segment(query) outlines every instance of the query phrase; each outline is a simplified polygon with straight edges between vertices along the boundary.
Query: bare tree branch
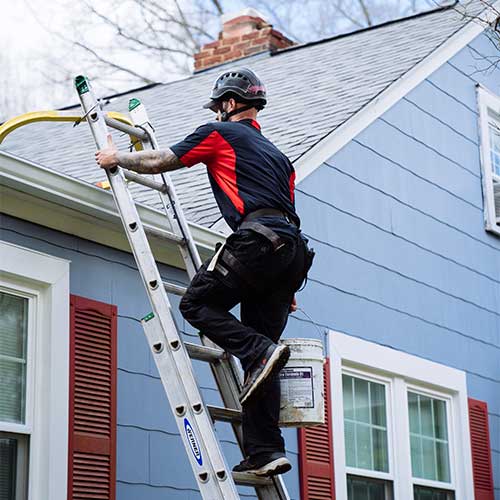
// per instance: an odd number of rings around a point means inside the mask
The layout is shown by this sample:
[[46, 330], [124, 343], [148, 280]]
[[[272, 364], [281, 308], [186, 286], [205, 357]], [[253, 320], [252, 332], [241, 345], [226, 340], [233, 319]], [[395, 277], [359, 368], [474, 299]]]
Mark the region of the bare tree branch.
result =
[[370, 26], [372, 25], [372, 21], [370, 15], [368, 11], [368, 9], [363, 0], [358, 0], [364, 17], [366, 21], [368, 26]]
[[89, 47], [79, 42], [73, 42], [75, 46], [76, 46], [91, 54], [95, 59], [105, 64], [110, 67], [129, 74], [143, 81], [148, 84], [150, 83], [154, 83], [154, 81], [149, 79], [138, 73], [130, 69], [116, 63], [110, 60], [105, 58]]
[[217, 0], [211, 0], [212, 3], [215, 7], [219, 16], [223, 14], [223, 9], [220, 2]]

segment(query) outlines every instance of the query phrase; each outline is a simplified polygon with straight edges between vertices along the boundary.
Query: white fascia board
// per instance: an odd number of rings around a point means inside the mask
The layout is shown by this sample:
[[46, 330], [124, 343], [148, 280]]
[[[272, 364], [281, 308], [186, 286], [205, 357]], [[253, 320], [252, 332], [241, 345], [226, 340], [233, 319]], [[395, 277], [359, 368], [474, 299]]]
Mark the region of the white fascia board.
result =
[[441, 66], [455, 55], [483, 31], [486, 29], [484, 23], [491, 22], [495, 17], [493, 9], [500, 10], [500, 0], [497, 0], [489, 11], [478, 17], [483, 21], [476, 20], [469, 22], [461, 29], [436, 49], [379, 94], [355, 114], [296, 160], [294, 164], [297, 174], [296, 184], [300, 182], [312, 173], [361, 132]]
[[[117, 212], [112, 193], [75, 178], [65, 175], [41, 165], [4, 151], [0, 151], [0, 184], [33, 196], [71, 209], [117, 225], [121, 227], [121, 222]], [[137, 204], [140, 217], [145, 227], [154, 229], [160, 233], [169, 230], [168, 221], [162, 212], [142, 204]], [[225, 238], [221, 234], [197, 224], [189, 223], [190, 228], [197, 245], [202, 251], [211, 252], [217, 242]]]

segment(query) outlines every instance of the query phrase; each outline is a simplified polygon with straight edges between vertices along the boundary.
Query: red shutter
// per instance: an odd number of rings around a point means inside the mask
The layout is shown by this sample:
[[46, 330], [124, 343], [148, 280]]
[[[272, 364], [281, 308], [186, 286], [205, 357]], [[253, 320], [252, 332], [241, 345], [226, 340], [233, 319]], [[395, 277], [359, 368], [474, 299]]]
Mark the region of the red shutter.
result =
[[487, 403], [469, 398], [469, 417], [471, 441], [472, 462], [474, 483], [475, 500], [494, 500], [494, 490], [491, 457], [489, 431]]
[[325, 419], [325, 424], [320, 426], [308, 427], [299, 429], [298, 435], [299, 443], [299, 456], [301, 491], [301, 500], [335, 500], [333, 453], [333, 442], [330, 409], [330, 382], [329, 359], [327, 358], [324, 368]]
[[116, 376], [117, 348], [116, 343], [117, 321], [117, 310], [115, 306], [71, 295], [70, 340], [70, 384], [69, 407], [69, 453], [68, 500], [115, 500], [116, 464]]

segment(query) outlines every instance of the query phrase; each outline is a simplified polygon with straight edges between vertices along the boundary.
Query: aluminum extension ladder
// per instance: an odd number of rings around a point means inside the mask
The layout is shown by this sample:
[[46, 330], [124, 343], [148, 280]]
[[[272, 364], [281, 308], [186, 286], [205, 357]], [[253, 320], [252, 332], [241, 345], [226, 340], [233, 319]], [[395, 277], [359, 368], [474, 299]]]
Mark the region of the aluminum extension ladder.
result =
[[[225, 460], [213, 424], [217, 420], [231, 423], [238, 442], [242, 449], [241, 409], [238, 397], [241, 390], [241, 376], [233, 357], [226, 353], [205, 337], [201, 336], [201, 345], [183, 342], [176, 326], [167, 292], [182, 295], [186, 289], [178, 285], [163, 282], [126, 181], [135, 182], [158, 191], [172, 231], [166, 232], [168, 240], [178, 245], [190, 279], [202, 263], [170, 178], [168, 174], [145, 176], [116, 167], [106, 171], [116, 204], [152, 307], [153, 312], [142, 319], [142, 324], [172, 410], [203, 500], [231, 500], [240, 498], [235, 484], [253, 486], [260, 500], [290, 500], [281, 477], [264, 478], [244, 473], [232, 473]], [[144, 149], [158, 149], [158, 145], [144, 106], [136, 99], [131, 99], [129, 106], [130, 115], [134, 126], [106, 119], [86, 77], [79, 76], [75, 78], [75, 86], [80, 99], [84, 115], [89, 124], [98, 150], [107, 146], [107, 124], [141, 141]], [[195, 378], [191, 358], [210, 362], [225, 408], [208, 406], [204, 402]]]

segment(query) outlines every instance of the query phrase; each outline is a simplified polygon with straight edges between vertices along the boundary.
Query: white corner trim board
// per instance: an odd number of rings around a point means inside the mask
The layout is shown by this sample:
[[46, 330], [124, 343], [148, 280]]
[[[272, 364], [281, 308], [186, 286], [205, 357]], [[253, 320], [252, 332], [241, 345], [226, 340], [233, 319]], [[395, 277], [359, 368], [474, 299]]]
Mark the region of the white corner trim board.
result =
[[465, 372], [365, 340], [334, 331], [329, 331], [330, 372], [332, 392], [330, 396], [333, 434], [336, 500], [347, 500], [346, 474], [350, 473], [350, 468], [346, 466], [345, 451], [342, 372], [358, 374], [362, 378], [375, 379], [387, 384], [386, 401], [388, 421], [388, 437], [390, 473], [366, 472], [367, 476], [390, 480], [393, 484], [395, 500], [413, 498], [413, 481], [439, 487], [442, 483], [412, 479], [410, 452], [407, 395], [408, 390], [419, 392], [447, 401], [449, 433], [449, 443], [451, 479], [450, 487], [455, 490], [455, 500], [469, 500], [474, 497], [472, 471], [466, 378]]
[[28, 500], [66, 500], [67, 496], [69, 349], [69, 282], [70, 262], [65, 260], [5, 242], [0, 242], [0, 288], [7, 293], [19, 294], [29, 298], [33, 317], [28, 347], [27, 399], [26, 418], [25, 424], [0, 424], [0, 429], [7, 432], [26, 434], [30, 434], [29, 476]]
[[[378, 95], [345, 122], [306, 152], [294, 163], [297, 174], [297, 184], [303, 180], [367, 127], [442, 65], [456, 54], [484, 30], [485, 26], [477, 21], [468, 23], [436, 49]], [[492, 21], [495, 13], [490, 9], [487, 13], [483, 13], [481, 17], [485, 22]], [[500, 9], [500, 0], [498, 0], [493, 4], [492, 9]]]

